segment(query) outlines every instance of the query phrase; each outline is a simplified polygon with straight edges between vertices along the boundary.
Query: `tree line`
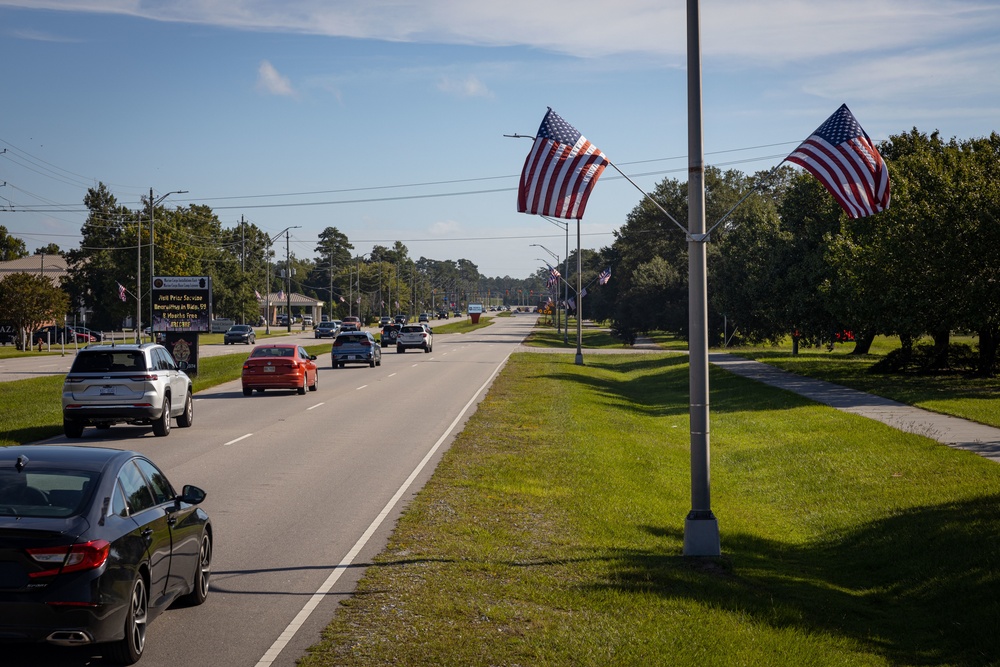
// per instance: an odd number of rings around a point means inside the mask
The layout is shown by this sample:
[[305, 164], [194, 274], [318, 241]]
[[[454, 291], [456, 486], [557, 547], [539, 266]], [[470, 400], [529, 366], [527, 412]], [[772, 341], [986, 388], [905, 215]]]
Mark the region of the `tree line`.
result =
[[[977, 337], [974, 366], [978, 375], [996, 374], [1000, 319], [1000, 135], [966, 140], [943, 140], [937, 132], [927, 134], [914, 130], [890, 137], [878, 146], [891, 175], [892, 201], [887, 210], [867, 218], [849, 219], [814, 177], [789, 167], [749, 175], [709, 168], [706, 173], [706, 219], [710, 228], [747, 192], [753, 192], [712, 234], [708, 248], [710, 333], [713, 344], [777, 342], [790, 336], [806, 345], [820, 345], [847, 339], [855, 341], [854, 353], [866, 354], [876, 334], [900, 337], [902, 364], [913, 358], [915, 343], [926, 335], [933, 343], [922, 362], [926, 370], [948, 367], [955, 332], [969, 333]], [[586, 316], [608, 321], [624, 335], [657, 330], [687, 335], [687, 239], [651, 202], [643, 200], [630, 212], [611, 245], [589, 261], [588, 278], [610, 264], [615, 279], [588, 297]], [[652, 196], [679, 221], [687, 217], [687, 183], [668, 178], [656, 186]]]
[[[0, 281], [0, 322], [12, 322], [28, 334], [39, 325], [85, 310], [90, 328], [115, 331], [136, 317], [135, 290], [140, 288], [144, 304], [149, 297], [151, 245], [156, 276], [209, 276], [213, 283], [213, 315], [255, 324], [262, 309], [261, 295], [283, 291], [298, 293], [327, 304], [323, 311], [335, 318], [358, 313], [367, 320], [385, 314], [414, 314], [439, 308], [462, 307], [471, 300], [514, 304], [523, 295], [540, 293], [538, 278], [485, 277], [469, 259], [447, 260], [411, 257], [405, 245], [398, 241], [391, 247], [376, 245], [369, 254], [356, 254], [347, 236], [335, 227], [327, 227], [318, 235], [312, 258], [302, 256], [286, 245], [284, 233], [273, 237], [253, 223], [242, 222], [235, 227], [224, 227], [210, 207], [196, 204], [169, 210], [158, 204], [152, 211], [145, 197], [137, 210], [120, 204], [104, 183], [88, 190], [83, 202], [88, 211], [79, 247], [64, 251], [50, 245], [35, 252], [64, 255], [69, 269], [59, 289], [37, 276], [15, 274]], [[0, 249], [4, 261], [28, 256], [25, 244], [0, 227]], [[119, 285], [126, 287], [126, 301], [119, 299]]]

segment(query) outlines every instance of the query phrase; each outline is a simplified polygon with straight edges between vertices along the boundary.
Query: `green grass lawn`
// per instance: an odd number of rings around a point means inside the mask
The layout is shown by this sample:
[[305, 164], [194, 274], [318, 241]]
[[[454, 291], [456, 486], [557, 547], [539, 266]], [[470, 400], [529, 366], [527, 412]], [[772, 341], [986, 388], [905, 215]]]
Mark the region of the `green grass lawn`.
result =
[[357, 594], [345, 603], [302, 665], [596, 665], [996, 665], [1000, 650], [1000, 469], [996, 463], [712, 369], [712, 505], [720, 525], [722, 559], [683, 558], [683, 520], [690, 508], [687, 364], [683, 355], [591, 355], [586, 366], [575, 366], [572, 355], [514, 354], [426, 486], [405, 511], [385, 551], [366, 572]]
[[792, 355], [790, 346], [729, 349], [730, 353], [764, 362], [801, 375], [818, 378], [871, 393], [930, 410], [1000, 427], [1000, 378], [978, 378], [959, 373], [936, 375], [892, 375], [872, 373], [868, 370], [887, 353], [898, 347], [898, 339], [878, 337], [870, 355], [851, 356], [852, 345], [838, 345], [831, 351], [813, 348], [801, 349], [798, 355]]

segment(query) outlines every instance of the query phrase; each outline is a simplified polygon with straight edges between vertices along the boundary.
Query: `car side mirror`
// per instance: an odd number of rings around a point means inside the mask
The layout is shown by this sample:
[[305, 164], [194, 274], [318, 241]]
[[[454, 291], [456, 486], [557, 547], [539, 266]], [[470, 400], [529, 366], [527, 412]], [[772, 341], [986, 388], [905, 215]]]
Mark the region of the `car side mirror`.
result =
[[316, 360], [317, 358], [317, 356], [315, 355], [310, 355], [309, 358], [311, 360]]
[[195, 505], [199, 504], [205, 500], [207, 493], [199, 487], [192, 485], [185, 485], [182, 490], [181, 494], [174, 499], [179, 503], [185, 503]]

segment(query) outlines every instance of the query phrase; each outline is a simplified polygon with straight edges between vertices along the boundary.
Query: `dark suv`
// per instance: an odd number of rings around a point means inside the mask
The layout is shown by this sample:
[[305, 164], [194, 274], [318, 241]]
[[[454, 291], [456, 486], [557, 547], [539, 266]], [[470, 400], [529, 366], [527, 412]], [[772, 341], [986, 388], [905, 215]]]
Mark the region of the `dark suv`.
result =
[[380, 339], [381, 347], [385, 348], [390, 345], [395, 345], [397, 340], [398, 334], [402, 325], [398, 324], [387, 324], [382, 327]]
[[184, 371], [185, 363], [176, 363], [164, 346], [154, 343], [89, 346], [79, 351], [64, 382], [62, 396], [64, 431], [67, 438], [80, 438], [86, 425], [107, 428], [118, 423], [138, 425], [151, 425], [156, 436], [168, 436], [174, 417], [179, 427], [190, 427], [193, 422], [193, 396], [192, 381]]

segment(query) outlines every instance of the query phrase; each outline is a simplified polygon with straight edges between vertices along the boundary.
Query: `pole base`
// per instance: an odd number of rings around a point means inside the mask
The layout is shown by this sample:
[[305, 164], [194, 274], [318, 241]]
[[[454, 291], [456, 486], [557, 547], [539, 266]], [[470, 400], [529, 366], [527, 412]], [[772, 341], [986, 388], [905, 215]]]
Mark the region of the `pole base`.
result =
[[575, 358], [575, 365], [581, 366], [584, 365], [584, 362], [582, 353], [578, 351]]
[[721, 553], [720, 537], [717, 519], [709, 512], [707, 517], [703, 516], [696, 517], [688, 516], [685, 521], [683, 552], [684, 556], [720, 557]]

